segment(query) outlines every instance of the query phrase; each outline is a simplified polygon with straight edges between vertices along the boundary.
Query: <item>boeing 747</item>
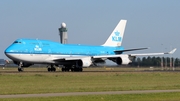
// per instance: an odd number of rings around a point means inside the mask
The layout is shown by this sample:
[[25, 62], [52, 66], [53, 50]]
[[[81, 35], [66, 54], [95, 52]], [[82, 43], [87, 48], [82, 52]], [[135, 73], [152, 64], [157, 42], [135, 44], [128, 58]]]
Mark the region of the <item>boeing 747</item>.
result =
[[121, 46], [127, 20], [120, 20], [120, 21], [107, 40], [103, 45], [97, 46], [88, 45], [72, 44], [60, 44], [60, 43], [47, 40], [31, 39], [18, 39], [11, 44], [5, 51], [5, 55], [11, 59], [12, 59], [14, 63], [18, 65], [18, 71], [23, 71], [23, 67], [28, 67], [34, 64], [45, 64], [49, 65], [48, 71], [56, 71], [55, 65], [56, 66], [62, 65], [62, 71], [82, 71], [84, 66], [85, 67], [89, 67], [90, 65], [95, 64], [99, 61], [103, 61], [107, 59], [112, 61], [119, 65], [125, 64], [126, 65], [132, 62], [132, 59], [137, 56], [144, 56], [157, 55], [172, 54], [177, 50], [175, 49], [171, 50], [173, 51], [162, 53], [157, 53], [137, 54], [123, 54], [123, 52], [139, 50], [148, 49], [146, 48], [126, 49], [125, 49]]

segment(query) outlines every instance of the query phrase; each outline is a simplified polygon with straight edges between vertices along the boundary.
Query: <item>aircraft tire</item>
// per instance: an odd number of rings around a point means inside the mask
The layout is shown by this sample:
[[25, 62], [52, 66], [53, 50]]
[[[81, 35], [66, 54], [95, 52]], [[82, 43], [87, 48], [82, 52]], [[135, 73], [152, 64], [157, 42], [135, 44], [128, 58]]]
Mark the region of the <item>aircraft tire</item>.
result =
[[24, 70], [22, 68], [18, 68], [18, 71], [21, 72]]
[[54, 71], [55, 73], [56, 69], [57, 68], [48, 68], [48, 72]]
[[55, 72], [56, 70], [56, 68], [51, 68], [51, 71]]
[[56, 68], [53, 68], [54, 73], [56, 70]]
[[51, 68], [48, 68], [48, 72], [51, 72]]
[[66, 72], [69, 72], [71, 70], [68, 68], [66, 68]]
[[80, 68], [79, 71], [82, 72], [83, 70], [83, 68]]
[[62, 68], [62, 72], [65, 72], [65, 68]]
[[74, 72], [74, 68], [71, 68], [71, 72]]

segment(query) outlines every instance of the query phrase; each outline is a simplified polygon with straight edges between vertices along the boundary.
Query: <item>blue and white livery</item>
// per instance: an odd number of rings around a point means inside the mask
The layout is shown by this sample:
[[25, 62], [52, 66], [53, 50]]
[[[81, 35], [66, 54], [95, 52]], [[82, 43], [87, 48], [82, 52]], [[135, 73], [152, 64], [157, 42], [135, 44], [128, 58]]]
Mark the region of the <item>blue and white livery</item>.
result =
[[172, 54], [173, 53], [177, 50], [175, 49], [170, 52], [164, 53], [158, 53], [138, 54], [122, 54], [123, 52], [130, 51], [146, 49], [148, 48], [127, 49], [125, 49], [121, 46], [125, 29], [126, 24], [127, 20], [121, 20], [113, 31], [110, 35], [106, 42], [103, 45], [99, 46], [84, 45], [74, 44], [62, 44], [55, 42], [47, 40], [31, 39], [18, 39], [8, 47], [5, 51], [6, 56], [13, 60], [15, 64], [19, 65], [18, 70], [19, 71], [23, 71], [23, 67], [28, 67], [34, 64], [47, 64], [51, 66], [48, 69], [48, 71], [54, 71], [57, 69], [53, 66], [56, 66], [63, 65], [62, 71], [82, 71], [83, 66], [84, 67], [88, 67], [93, 64], [104, 61], [104, 60], [108, 59], [118, 64], [119, 65], [125, 64], [129, 64], [132, 60], [130, 60], [134, 57], [141, 55], [145, 55], [146, 56], [151, 55], [155, 55]]

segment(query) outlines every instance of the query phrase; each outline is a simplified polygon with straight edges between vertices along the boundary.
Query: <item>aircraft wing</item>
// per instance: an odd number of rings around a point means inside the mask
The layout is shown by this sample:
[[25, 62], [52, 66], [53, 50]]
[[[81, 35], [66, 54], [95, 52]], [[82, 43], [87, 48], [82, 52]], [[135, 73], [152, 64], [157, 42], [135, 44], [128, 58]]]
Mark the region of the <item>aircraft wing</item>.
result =
[[63, 57], [60, 56], [56, 57], [51, 57], [45, 60], [59, 61], [63, 61], [74, 60], [79, 60], [85, 58], [91, 58], [91, 56], [77, 56]]
[[64, 59], [66, 60], [79, 60], [83, 58], [90, 58], [90, 56], [80, 56], [76, 57], [68, 57]]
[[176, 48], [174, 49], [173, 50], [169, 52], [166, 52], [162, 53], [164, 52], [160, 53], [148, 53], [134, 54], [123, 54], [109, 55], [104, 55], [90, 56], [74, 56], [70, 57], [72, 56], [68, 57], [57, 57], [49, 58], [46, 60], [59, 61], [66, 61], [75, 60], [79, 60], [85, 58], [100, 59], [100, 58], [106, 60], [104, 59], [112, 58], [116, 58], [121, 56], [126, 55], [133, 57], [138, 56], [153, 56], [160, 55], [169, 54], [173, 54], [177, 49]]
[[166, 52], [162, 53], [164, 52], [160, 53], [147, 53], [133, 54], [123, 54], [111, 55], [107, 55], [97, 56], [93, 56], [93, 58], [114, 58], [118, 57], [122, 55], [128, 55], [133, 57], [136, 56], [153, 56], [160, 55], [169, 54], [173, 54], [177, 49], [176, 48], [174, 49], [173, 50], [169, 52]]
[[131, 51], [140, 50], [149, 49], [147, 48], [135, 48], [133, 49], [120, 50], [115, 50], [114, 52], [117, 54], [122, 54], [124, 52]]
[[177, 49], [176, 48], [170, 51], [171, 52], [159, 53], [148, 53], [136, 54], [130, 54], [130, 56], [153, 56], [160, 55], [169, 54], [173, 54]]

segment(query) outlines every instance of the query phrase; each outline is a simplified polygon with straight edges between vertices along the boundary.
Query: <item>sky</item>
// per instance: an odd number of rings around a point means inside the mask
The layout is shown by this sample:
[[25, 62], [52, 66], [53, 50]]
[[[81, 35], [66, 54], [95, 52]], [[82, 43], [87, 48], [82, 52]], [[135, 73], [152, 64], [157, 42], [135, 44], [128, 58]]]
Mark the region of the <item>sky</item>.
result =
[[22, 38], [28, 38], [43, 39], [50, 40], [58, 42], [60, 41], [58, 28], [60, 28], [62, 22], [66, 23], [68, 30], [68, 43], [73, 44], [102, 45], [106, 41], [110, 34], [116, 26], [121, 19], [126, 19], [127, 23], [124, 36], [122, 45], [123, 45], [125, 49], [133, 48], [150, 47], [150, 49], [132, 52], [127, 52], [128, 54], [133, 53], [165, 52], [177, 47], [177, 51], [171, 56], [180, 58], [180, 47], [179, 43], [180, 33], [180, 12], [179, 14], [180, 6], [180, 0], [1, 0], [0, 3], [0, 58], [8, 59], [4, 54], [4, 50], [12, 43], [17, 39]]

